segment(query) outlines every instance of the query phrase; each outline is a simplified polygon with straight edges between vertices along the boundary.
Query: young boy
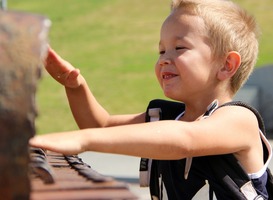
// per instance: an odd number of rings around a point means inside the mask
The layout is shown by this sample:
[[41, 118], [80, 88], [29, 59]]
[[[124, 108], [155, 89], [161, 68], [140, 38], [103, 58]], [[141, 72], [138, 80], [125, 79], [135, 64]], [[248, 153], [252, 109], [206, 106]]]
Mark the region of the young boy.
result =
[[[76, 154], [86, 151], [93, 151], [122, 154], [154, 159], [162, 162], [166, 161], [171, 169], [163, 168], [162, 177], [169, 199], [191, 199], [204, 184], [203, 179], [208, 180], [216, 189], [218, 183], [213, 179], [214, 175], [201, 170], [212, 156], [233, 155], [251, 179], [257, 194], [261, 198], [268, 199], [266, 187], [267, 175], [266, 168], [271, 157], [264, 161], [264, 153], [262, 142], [267, 145], [267, 153], [271, 154], [271, 148], [266, 139], [262, 136], [257, 119], [251, 110], [241, 106], [220, 106], [231, 101], [234, 95], [250, 75], [255, 64], [258, 52], [257, 27], [254, 19], [232, 2], [224, 0], [178, 0], [173, 1], [170, 14], [164, 22], [161, 29], [159, 45], [159, 57], [155, 67], [155, 73], [166, 97], [185, 104], [185, 109], [173, 120], [168, 120], [145, 123], [145, 113], [126, 115], [111, 115], [96, 101], [80, 71], [64, 60], [49, 48], [49, 52], [46, 62], [46, 68], [53, 78], [64, 85], [72, 112], [78, 125], [81, 130], [37, 136], [30, 140], [30, 145], [66, 154]], [[227, 191], [218, 193], [214, 190], [218, 198], [225, 199], [233, 199]], [[171, 176], [175, 179], [173, 183], [165, 176]], [[184, 176], [175, 173], [182, 173], [186, 170]], [[169, 175], [164, 175], [166, 170]], [[191, 178], [195, 176], [196, 180]]]

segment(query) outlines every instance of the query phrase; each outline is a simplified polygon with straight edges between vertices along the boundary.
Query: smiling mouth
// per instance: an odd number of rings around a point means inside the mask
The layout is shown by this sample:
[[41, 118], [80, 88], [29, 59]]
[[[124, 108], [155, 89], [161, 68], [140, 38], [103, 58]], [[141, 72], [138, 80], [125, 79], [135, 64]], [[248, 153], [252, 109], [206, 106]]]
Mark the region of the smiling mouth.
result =
[[168, 80], [177, 76], [178, 75], [172, 74], [166, 74], [162, 76], [163, 80]]

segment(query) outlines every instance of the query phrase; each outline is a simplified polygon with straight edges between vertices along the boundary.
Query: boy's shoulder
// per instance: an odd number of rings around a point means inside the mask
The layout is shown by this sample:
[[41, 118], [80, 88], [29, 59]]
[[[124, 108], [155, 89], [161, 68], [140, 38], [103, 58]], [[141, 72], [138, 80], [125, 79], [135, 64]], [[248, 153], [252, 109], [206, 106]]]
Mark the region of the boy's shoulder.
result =
[[222, 107], [229, 106], [240, 106], [248, 109], [254, 113], [258, 121], [259, 127], [261, 131], [265, 134], [265, 125], [262, 117], [258, 111], [253, 107], [246, 103], [241, 101], [232, 101], [221, 105], [215, 109], [218, 109]]

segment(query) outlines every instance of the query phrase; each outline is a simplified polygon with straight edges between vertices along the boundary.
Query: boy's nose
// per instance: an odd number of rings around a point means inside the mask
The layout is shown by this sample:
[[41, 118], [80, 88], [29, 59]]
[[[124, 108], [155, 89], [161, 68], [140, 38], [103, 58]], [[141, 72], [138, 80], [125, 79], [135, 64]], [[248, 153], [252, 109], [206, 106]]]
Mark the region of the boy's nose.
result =
[[159, 61], [159, 64], [162, 65], [166, 65], [171, 64], [171, 59], [168, 55], [165, 55], [161, 56], [161, 57]]

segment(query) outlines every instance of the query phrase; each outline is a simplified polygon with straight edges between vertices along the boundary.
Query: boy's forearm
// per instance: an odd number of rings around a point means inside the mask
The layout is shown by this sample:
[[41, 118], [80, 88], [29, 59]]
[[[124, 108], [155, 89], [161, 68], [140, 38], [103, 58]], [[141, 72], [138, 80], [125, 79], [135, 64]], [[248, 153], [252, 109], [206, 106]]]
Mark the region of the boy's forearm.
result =
[[175, 121], [159, 121], [161, 122], [149, 123], [145, 123], [132, 125], [103, 128], [99, 128], [79, 130], [59, 133], [55, 133], [36, 136], [30, 140], [30, 145], [36, 147], [47, 149], [52, 151], [70, 155], [77, 154], [86, 151], [94, 151], [98, 152], [119, 154], [156, 159], [180, 159], [188, 154], [183, 147], [186, 137], [181, 137], [186, 134], [181, 134], [181, 129], [177, 130], [172, 127], [177, 127], [178, 123]]
[[78, 88], [69, 88], [65, 87], [66, 92], [71, 110], [75, 120], [78, 125], [80, 129], [88, 128], [101, 127], [105, 126], [105, 122], [106, 123], [109, 116], [108, 112], [99, 104], [91, 92], [86, 82], [82, 76], [83, 82]]
[[187, 152], [185, 150], [182, 154], [180, 149], [183, 149], [184, 142], [181, 142], [184, 135], [186, 141], [187, 136], [181, 133], [181, 126], [175, 121], [159, 121], [161, 122], [149, 123], [144, 123], [124, 126], [110, 127], [106, 128], [90, 129], [83, 130], [79, 135], [82, 133], [81, 138], [81, 145], [83, 149], [82, 151], [95, 151], [99, 152], [120, 154], [133, 156], [150, 158], [157, 159], [179, 159], [185, 156]]

